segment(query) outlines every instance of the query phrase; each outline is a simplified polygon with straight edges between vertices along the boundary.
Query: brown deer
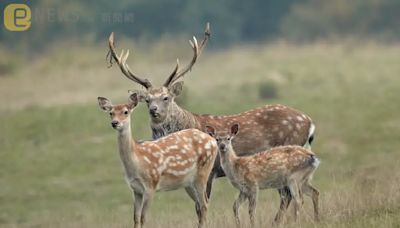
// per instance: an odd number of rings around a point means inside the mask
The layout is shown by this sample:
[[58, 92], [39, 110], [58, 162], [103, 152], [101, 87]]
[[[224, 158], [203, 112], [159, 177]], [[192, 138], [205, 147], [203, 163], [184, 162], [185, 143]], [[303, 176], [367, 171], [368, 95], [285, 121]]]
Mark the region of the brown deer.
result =
[[184, 187], [188, 194], [195, 202], [195, 207], [199, 222], [199, 227], [203, 227], [206, 222], [207, 204], [206, 191], [207, 181], [214, 164], [218, 151], [215, 140], [207, 134], [196, 129], [188, 129], [168, 135], [168, 136], [158, 140], [139, 143], [132, 139], [131, 131], [130, 116], [131, 112], [138, 102], [137, 94], [133, 93], [130, 97], [128, 104], [114, 105], [107, 99], [102, 97], [98, 97], [98, 102], [101, 109], [110, 114], [112, 121], [111, 126], [118, 131], [118, 142], [120, 158], [124, 169], [127, 183], [134, 195], [134, 228], [142, 227], [145, 221], [146, 212], [150, 201], [156, 191], [166, 191], [173, 190]]
[[[216, 139], [218, 146], [221, 166], [232, 185], [240, 191], [238, 198], [234, 201], [233, 210], [237, 225], [240, 226], [238, 211], [242, 203], [247, 200], [249, 201], [249, 211], [251, 226], [254, 227], [257, 196], [259, 189], [266, 189], [270, 188], [281, 189], [287, 186], [294, 201], [295, 217], [296, 221], [299, 213], [299, 208], [303, 201], [302, 194], [305, 194], [311, 197], [313, 202], [315, 220], [319, 220], [318, 202], [319, 200], [319, 191], [310, 184], [313, 174], [319, 164], [319, 160], [312, 151], [299, 146], [285, 146], [275, 147], [267, 151], [261, 152], [250, 156], [238, 157], [235, 152], [232, 146], [232, 139], [239, 133], [239, 124], [233, 124], [230, 129], [224, 129], [217, 132], [213, 126], [206, 126], [206, 131]], [[275, 218], [275, 222], [279, 223], [286, 209], [285, 207], [281, 207], [278, 212]]]
[[[232, 142], [235, 150], [239, 156], [250, 155], [276, 146], [285, 145], [292, 145], [309, 146], [313, 140], [315, 127], [310, 118], [303, 113], [294, 109], [280, 104], [274, 105], [268, 105], [234, 115], [224, 116], [219, 116], [199, 114], [192, 113], [182, 108], [174, 101], [175, 97], [179, 96], [183, 87], [183, 81], [177, 81], [191, 70], [206, 44], [210, 36], [210, 31], [209, 24], [207, 24], [204, 38], [199, 45], [195, 37], [190, 43], [194, 53], [192, 59], [188, 65], [180, 70], [179, 61], [163, 85], [159, 87], [154, 87], [148, 79], [143, 79], [132, 72], [126, 62], [130, 51], [124, 52], [123, 50], [119, 56], [114, 48], [114, 35], [112, 32], [109, 38], [109, 55], [111, 64], [115, 61], [118, 65], [122, 73], [129, 79], [143, 86], [145, 90], [134, 91], [139, 95], [139, 101], [147, 103], [151, 120], [150, 126], [151, 126], [153, 139], [157, 139], [164, 136], [184, 129], [195, 128], [204, 131], [206, 125], [225, 127], [229, 127], [234, 123], [240, 123], [242, 130]], [[210, 176], [207, 187], [207, 196], [210, 197], [213, 178], [225, 176], [219, 164], [218, 158]], [[282, 200], [286, 199], [287, 188], [286, 191], [280, 190]], [[290, 201], [290, 194], [288, 200], [284, 202], [287, 206]]]

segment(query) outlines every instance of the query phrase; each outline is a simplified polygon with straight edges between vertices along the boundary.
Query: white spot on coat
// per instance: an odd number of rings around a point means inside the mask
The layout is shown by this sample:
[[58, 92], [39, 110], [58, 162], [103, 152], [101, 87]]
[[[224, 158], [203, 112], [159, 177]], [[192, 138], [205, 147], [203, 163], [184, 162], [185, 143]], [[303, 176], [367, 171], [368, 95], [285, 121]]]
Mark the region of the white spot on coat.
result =
[[145, 156], [143, 156], [143, 159], [149, 164], [151, 164], [151, 161]]
[[212, 141], [210, 141], [206, 143], [204, 147], [207, 151], [208, 150], [212, 147], [211, 146]]

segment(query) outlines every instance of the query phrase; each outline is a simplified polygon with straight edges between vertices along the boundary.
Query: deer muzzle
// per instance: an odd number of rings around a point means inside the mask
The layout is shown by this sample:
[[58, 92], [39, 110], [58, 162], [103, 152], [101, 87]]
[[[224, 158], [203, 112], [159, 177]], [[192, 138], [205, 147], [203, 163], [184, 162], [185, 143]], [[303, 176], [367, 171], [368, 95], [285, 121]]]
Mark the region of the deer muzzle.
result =
[[115, 120], [114, 119], [111, 123], [111, 125], [114, 129], [118, 129], [117, 128], [119, 124], [119, 122]]

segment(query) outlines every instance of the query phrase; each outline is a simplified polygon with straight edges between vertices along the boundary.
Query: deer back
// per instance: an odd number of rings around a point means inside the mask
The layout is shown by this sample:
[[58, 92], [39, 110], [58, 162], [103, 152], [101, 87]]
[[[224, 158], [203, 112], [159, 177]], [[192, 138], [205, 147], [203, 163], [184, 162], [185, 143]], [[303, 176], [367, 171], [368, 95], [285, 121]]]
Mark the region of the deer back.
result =
[[302, 146], [306, 144], [312, 126], [312, 122], [310, 118], [301, 112], [289, 107], [282, 105], [269, 105], [254, 109], [234, 115], [226, 116], [198, 115], [196, 117], [198, 120], [200, 128], [204, 130], [205, 126], [211, 125], [221, 129], [227, 129], [231, 126], [236, 123], [240, 124], [241, 129], [232, 142], [233, 147], [238, 155], [250, 155], [276, 146], [285, 145], [298, 145]]
[[251, 156], [243, 157], [238, 157], [233, 166], [234, 172], [238, 180], [242, 179], [251, 184], [256, 184], [261, 188], [279, 188], [286, 185], [290, 178], [294, 178], [301, 180], [308, 174], [318, 166], [319, 162], [314, 153], [300, 146], [280, 146]]

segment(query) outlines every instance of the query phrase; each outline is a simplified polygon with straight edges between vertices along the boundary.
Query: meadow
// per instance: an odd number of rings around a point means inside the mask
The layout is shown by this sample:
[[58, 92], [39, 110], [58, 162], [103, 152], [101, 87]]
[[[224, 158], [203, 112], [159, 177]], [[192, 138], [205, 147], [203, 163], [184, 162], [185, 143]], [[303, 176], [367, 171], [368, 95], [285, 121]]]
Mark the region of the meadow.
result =
[[[197, 113], [227, 114], [235, 113], [266, 104], [281, 103], [303, 111], [312, 117], [316, 125], [316, 137], [312, 148], [322, 161], [314, 177], [314, 184], [321, 192], [321, 222], [315, 224], [312, 219], [311, 201], [306, 199], [299, 223], [293, 223], [292, 209], [287, 212], [285, 227], [400, 227], [400, 102], [400, 46], [369, 43], [318, 43], [310, 45], [294, 45], [283, 42], [269, 44], [245, 45], [217, 51], [205, 50], [192, 71], [185, 76], [184, 94], [179, 100], [183, 107]], [[0, 227], [129, 227], [132, 223], [132, 196], [124, 180], [117, 150], [116, 133], [110, 126], [110, 119], [97, 106], [97, 96], [105, 96], [118, 103], [127, 101], [128, 89], [141, 89], [124, 77], [115, 66], [107, 69], [106, 42], [100, 44], [78, 46], [63, 42], [28, 60], [16, 59], [12, 70], [0, 74]], [[160, 85], [173, 69], [175, 57], [179, 57], [185, 64], [192, 54], [186, 42], [176, 41], [175, 45], [161, 42], [146, 48], [125, 39], [117, 47], [135, 47], [128, 61], [132, 70]], [[183, 190], [156, 194], [149, 211], [147, 227], [194, 227], [196, 223], [194, 205]], [[216, 180], [209, 208], [209, 227], [234, 227], [232, 205], [237, 192], [224, 177]], [[257, 226], [262, 227], [269, 226], [278, 208], [278, 193], [273, 190], [261, 191], [257, 211]], [[149, 121], [145, 105], [141, 103], [132, 116], [134, 137], [138, 139], [150, 139]], [[248, 221], [247, 209], [242, 209], [242, 221]], [[2, 50], [0, 62], [11, 57]]]

